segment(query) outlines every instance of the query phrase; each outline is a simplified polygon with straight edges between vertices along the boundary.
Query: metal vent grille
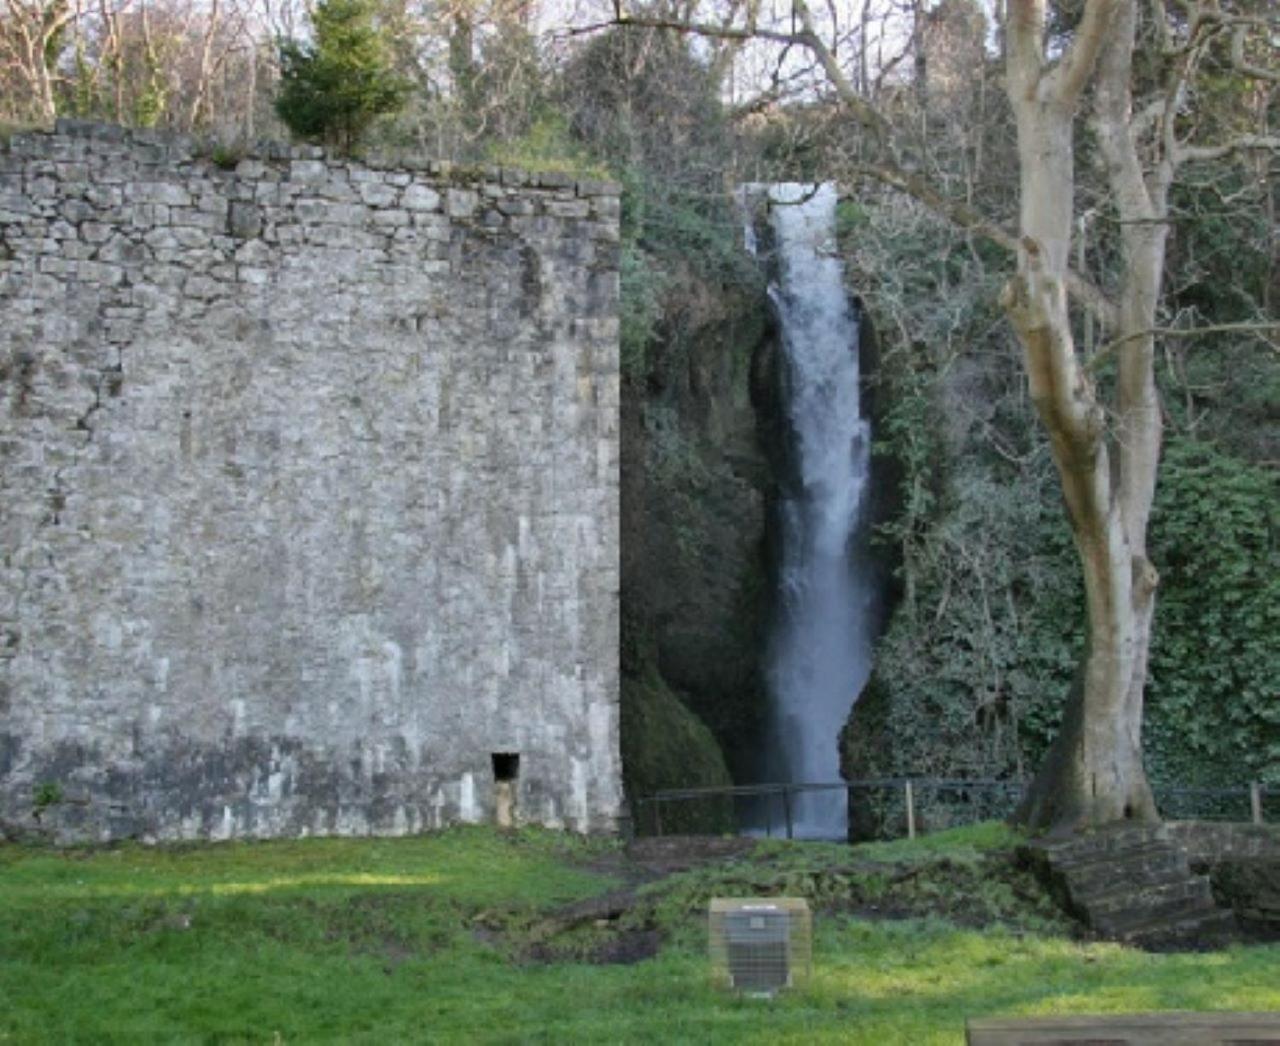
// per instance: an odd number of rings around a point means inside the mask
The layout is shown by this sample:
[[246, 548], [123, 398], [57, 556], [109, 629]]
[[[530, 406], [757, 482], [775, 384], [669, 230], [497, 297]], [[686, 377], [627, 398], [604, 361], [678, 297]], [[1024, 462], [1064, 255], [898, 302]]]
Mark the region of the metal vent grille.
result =
[[803, 983], [811, 971], [811, 917], [807, 902], [797, 898], [766, 898], [762, 899], [712, 899], [709, 914], [710, 950], [713, 977], [718, 984], [745, 992], [769, 994]]

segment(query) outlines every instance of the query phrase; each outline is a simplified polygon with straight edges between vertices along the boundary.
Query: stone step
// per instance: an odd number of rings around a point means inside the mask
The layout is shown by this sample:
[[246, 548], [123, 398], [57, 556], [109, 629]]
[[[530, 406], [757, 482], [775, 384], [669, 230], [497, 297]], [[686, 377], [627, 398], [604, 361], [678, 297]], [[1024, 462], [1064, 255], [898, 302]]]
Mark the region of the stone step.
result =
[[1170, 837], [1167, 825], [1129, 825], [1104, 829], [1060, 841], [1040, 843], [1039, 848], [1054, 865], [1084, 860], [1095, 860], [1105, 854], [1115, 854], [1130, 850], [1141, 849], [1155, 843], [1169, 843]]
[[1104, 935], [1123, 938], [1136, 928], [1151, 923], [1189, 918], [1216, 908], [1211, 898], [1191, 896], [1173, 896], [1090, 917], [1089, 924], [1094, 930]]
[[1108, 889], [1089, 892], [1072, 892], [1072, 900], [1077, 906], [1099, 914], [1109, 912], [1130, 905], [1144, 897], [1154, 898], [1164, 895], [1171, 896], [1180, 890], [1185, 891], [1187, 896], [1196, 898], [1213, 896], [1208, 877], [1192, 875], [1184, 871], [1179, 873], [1169, 873], [1114, 883]]
[[1134, 916], [1202, 904], [1212, 905], [1212, 895], [1208, 880], [1203, 877], [1192, 877], [1152, 884], [1147, 883], [1137, 884], [1126, 890], [1117, 890], [1100, 898], [1092, 899], [1084, 906], [1089, 916], [1090, 923], [1096, 927]]
[[1121, 940], [1149, 950], [1180, 950], [1214, 948], [1223, 946], [1238, 938], [1239, 927], [1232, 910], [1212, 907], [1189, 909], [1171, 916], [1163, 916], [1130, 927], [1118, 936]]
[[1217, 946], [1232, 938], [1236, 928], [1233, 912], [1216, 907], [1208, 877], [1192, 873], [1184, 852], [1171, 841], [1166, 826], [1124, 825], [1053, 843], [1035, 843], [1022, 850], [1065, 907], [1103, 937], [1127, 941], [1155, 950]]
[[1167, 844], [1152, 844], [1118, 855], [1105, 853], [1067, 862], [1054, 862], [1053, 867], [1064, 879], [1073, 897], [1105, 892], [1123, 887], [1134, 881], [1171, 876], [1186, 877], [1189, 870], [1185, 855], [1174, 846]]
[[1073, 904], [1082, 908], [1107, 910], [1112, 907], [1117, 899], [1135, 896], [1161, 888], [1187, 883], [1193, 876], [1184, 868], [1137, 876], [1128, 875], [1116, 878], [1109, 882], [1099, 881], [1090, 887], [1081, 887], [1077, 884], [1068, 884], [1068, 893]]

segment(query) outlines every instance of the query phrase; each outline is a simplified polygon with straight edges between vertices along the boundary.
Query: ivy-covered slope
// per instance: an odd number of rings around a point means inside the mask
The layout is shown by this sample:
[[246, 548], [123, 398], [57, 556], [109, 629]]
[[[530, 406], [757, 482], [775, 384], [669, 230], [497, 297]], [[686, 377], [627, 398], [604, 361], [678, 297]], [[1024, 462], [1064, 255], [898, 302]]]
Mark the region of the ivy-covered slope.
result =
[[[875, 671], [842, 736], [843, 769], [848, 776], [1028, 777], [1055, 732], [1083, 643], [1083, 597], [1079, 570], [1052, 463], [1025, 390], [1018, 356], [995, 305], [1001, 269], [956, 234], [924, 218], [904, 227], [901, 215], [847, 207], [848, 243], [885, 342], [878, 382], [877, 448], [900, 468], [896, 518], [879, 532], [881, 555], [899, 557], [895, 609], [877, 650]], [[1161, 573], [1143, 739], [1154, 784], [1211, 785], [1280, 780], [1280, 497], [1267, 420], [1277, 413], [1276, 363], [1253, 357], [1243, 361], [1235, 345], [1204, 346], [1179, 369], [1165, 367], [1166, 443], [1149, 537], [1152, 558]], [[1252, 375], [1249, 396], [1208, 398], [1201, 390], [1240, 387], [1242, 368]]]

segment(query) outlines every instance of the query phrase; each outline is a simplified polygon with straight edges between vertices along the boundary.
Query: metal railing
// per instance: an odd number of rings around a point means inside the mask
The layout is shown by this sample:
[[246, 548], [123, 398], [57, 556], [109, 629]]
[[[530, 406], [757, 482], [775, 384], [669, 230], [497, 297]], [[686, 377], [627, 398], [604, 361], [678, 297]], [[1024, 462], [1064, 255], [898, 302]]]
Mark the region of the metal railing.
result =
[[[786, 783], [661, 790], [634, 802], [633, 823], [638, 833], [651, 835], [736, 833], [793, 839], [797, 834], [797, 806], [807, 794], [843, 793], [846, 798], [850, 839], [862, 840], [913, 837], [921, 832], [1006, 817], [1013, 812], [1028, 782], [1019, 780], [897, 777], [822, 783]], [[1253, 783], [1230, 787], [1152, 786], [1159, 808], [1166, 819], [1245, 821], [1263, 824], [1269, 801], [1280, 807], [1280, 786]]]
[[1252, 782], [1246, 785], [1226, 787], [1205, 787], [1154, 785], [1153, 790], [1161, 813], [1167, 820], [1208, 820], [1247, 821], [1257, 824], [1266, 823], [1267, 800], [1274, 800], [1280, 807], [1280, 786]]

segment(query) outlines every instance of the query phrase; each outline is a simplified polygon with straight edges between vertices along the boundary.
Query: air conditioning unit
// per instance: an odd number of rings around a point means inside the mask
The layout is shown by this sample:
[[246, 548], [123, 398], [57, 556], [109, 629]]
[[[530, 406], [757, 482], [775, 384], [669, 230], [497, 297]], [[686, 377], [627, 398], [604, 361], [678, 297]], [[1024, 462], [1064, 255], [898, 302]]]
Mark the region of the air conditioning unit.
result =
[[811, 972], [811, 917], [807, 901], [799, 898], [763, 898], [759, 899], [712, 899], [709, 914], [710, 949], [713, 977], [719, 985], [752, 994], [769, 995], [801, 983]]

